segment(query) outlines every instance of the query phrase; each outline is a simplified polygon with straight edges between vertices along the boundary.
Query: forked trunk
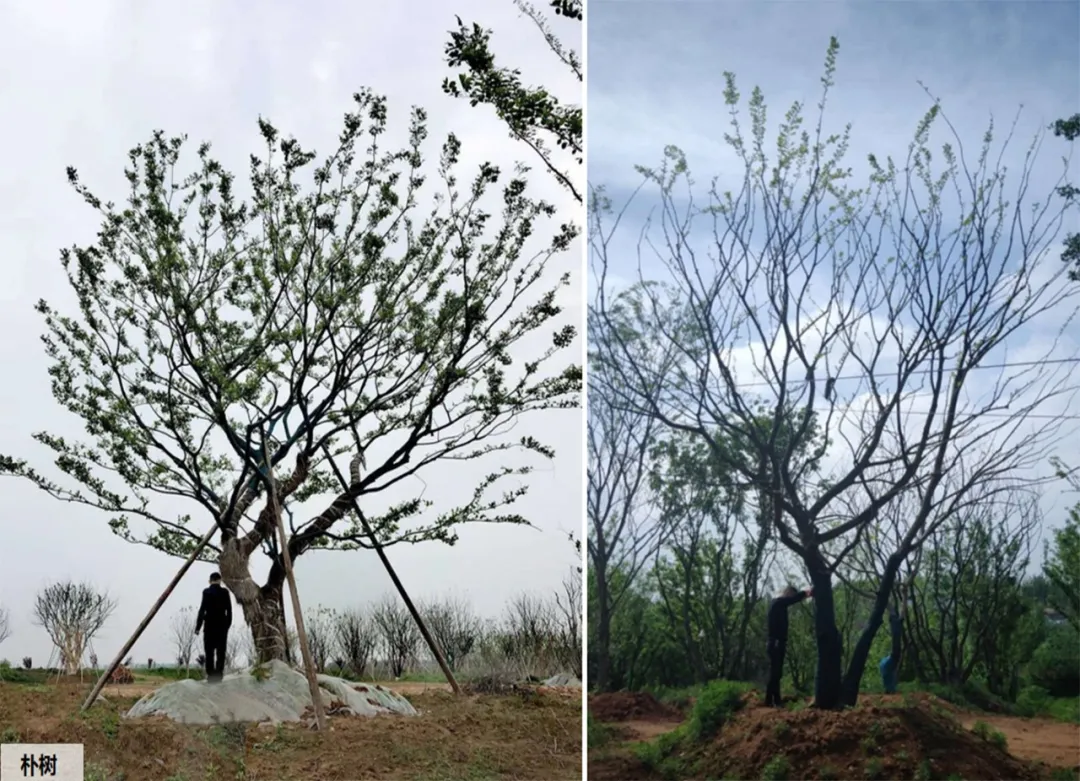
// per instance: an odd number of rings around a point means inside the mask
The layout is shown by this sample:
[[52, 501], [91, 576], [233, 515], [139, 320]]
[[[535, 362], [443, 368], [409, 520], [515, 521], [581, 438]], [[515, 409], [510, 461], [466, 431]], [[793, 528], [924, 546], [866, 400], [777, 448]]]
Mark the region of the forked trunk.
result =
[[219, 561], [220, 571], [224, 585], [228, 588], [243, 614], [245, 620], [252, 633], [257, 664], [275, 660], [291, 663], [288, 644], [283, 603], [283, 584], [272, 577], [267, 584], [261, 587], [254, 582], [249, 571], [249, 553], [245, 553], [238, 541], [234, 539], [225, 543]]

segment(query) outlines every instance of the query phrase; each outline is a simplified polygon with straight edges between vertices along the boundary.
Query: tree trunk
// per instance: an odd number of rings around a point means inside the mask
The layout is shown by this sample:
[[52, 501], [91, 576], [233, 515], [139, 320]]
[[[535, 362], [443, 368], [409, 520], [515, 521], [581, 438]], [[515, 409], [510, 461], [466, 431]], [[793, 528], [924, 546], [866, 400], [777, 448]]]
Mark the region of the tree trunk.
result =
[[834, 596], [830, 576], [823, 562], [807, 562], [814, 591], [814, 615], [817, 656], [813, 707], [828, 710], [837, 710], [843, 707], [842, 639], [836, 625]]
[[597, 673], [595, 686], [597, 691], [602, 692], [607, 691], [610, 684], [610, 643], [611, 615], [605, 567], [598, 567], [595, 572], [597, 587], [598, 615], [597, 638]]
[[229, 590], [242, 611], [246, 622], [252, 633], [257, 664], [275, 660], [291, 663], [287, 638], [283, 601], [283, 581], [279, 567], [273, 567], [265, 586], [259, 587], [252, 578], [249, 569], [250, 551], [236, 538], [225, 541], [219, 561], [220, 573], [224, 584]]
[[872, 644], [877, 632], [881, 627], [902, 557], [898, 557], [894, 554], [886, 565], [885, 572], [866, 626], [857, 641], [852, 654], [844, 680], [843, 693], [843, 706], [854, 707], [857, 703], [861, 681]]

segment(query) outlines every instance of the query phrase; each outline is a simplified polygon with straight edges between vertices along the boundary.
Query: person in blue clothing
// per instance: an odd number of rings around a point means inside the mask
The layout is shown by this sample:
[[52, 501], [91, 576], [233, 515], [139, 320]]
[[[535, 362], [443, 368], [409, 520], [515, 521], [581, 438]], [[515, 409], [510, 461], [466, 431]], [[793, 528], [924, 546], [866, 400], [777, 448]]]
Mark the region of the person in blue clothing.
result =
[[890, 654], [884, 657], [879, 663], [879, 667], [884, 689], [887, 694], [897, 693], [899, 670], [902, 657], [902, 635], [903, 617], [906, 610], [906, 598], [902, 595], [902, 602], [899, 612], [894, 605], [890, 607], [890, 614], [889, 618], [891, 638], [891, 647]]

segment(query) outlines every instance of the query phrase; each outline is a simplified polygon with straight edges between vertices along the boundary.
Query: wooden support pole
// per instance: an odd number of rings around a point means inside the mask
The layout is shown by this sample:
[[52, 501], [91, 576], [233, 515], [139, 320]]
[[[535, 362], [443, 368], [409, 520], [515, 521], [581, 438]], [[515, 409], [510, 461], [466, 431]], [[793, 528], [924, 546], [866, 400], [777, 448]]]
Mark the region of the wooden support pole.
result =
[[[455, 694], [460, 696], [461, 690], [438, 644], [428, 630], [424, 621], [403, 586], [360, 508], [357, 501], [354, 497], [351, 502], [364, 530], [418, 627], [424, 639]], [[323, 445], [323, 451], [343, 490], [347, 493], [349, 489], [349, 484], [333, 459], [327, 446]]]
[[288, 549], [288, 540], [277, 496], [277, 487], [273, 477], [272, 468], [267, 462], [267, 476], [270, 487], [268, 492], [272, 515], [275, 519], [280, 541], [281, 554], [288, 582], [297, 629], [297, 633], [306, 674], [313, 702], [313, 706], [318, 730], [325, 731], [326, 719], [312, 658], [307, 638], [290, 555]]
[[99, 678], [91, 692], [81, 707], [80, 711], [85, 711], [94, 703], [109, 677], [125, 657], [165, 602], [179, 582], [218, 530], [216, 521], [214, 526], [206, 533], [189, 556], [131, 636]]

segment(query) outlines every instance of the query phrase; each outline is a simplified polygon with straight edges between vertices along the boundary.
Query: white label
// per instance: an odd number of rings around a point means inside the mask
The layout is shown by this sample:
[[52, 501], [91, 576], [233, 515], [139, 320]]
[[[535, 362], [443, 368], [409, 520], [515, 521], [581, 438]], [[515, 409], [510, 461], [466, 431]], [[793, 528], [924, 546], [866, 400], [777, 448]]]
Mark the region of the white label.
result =
[[54, 779], [58, 781], [83, 781], [84, 765], [84, 744], [22, 744], [16, 743], [0, 745], [0, 781], [15, 781], [23, 779]]

